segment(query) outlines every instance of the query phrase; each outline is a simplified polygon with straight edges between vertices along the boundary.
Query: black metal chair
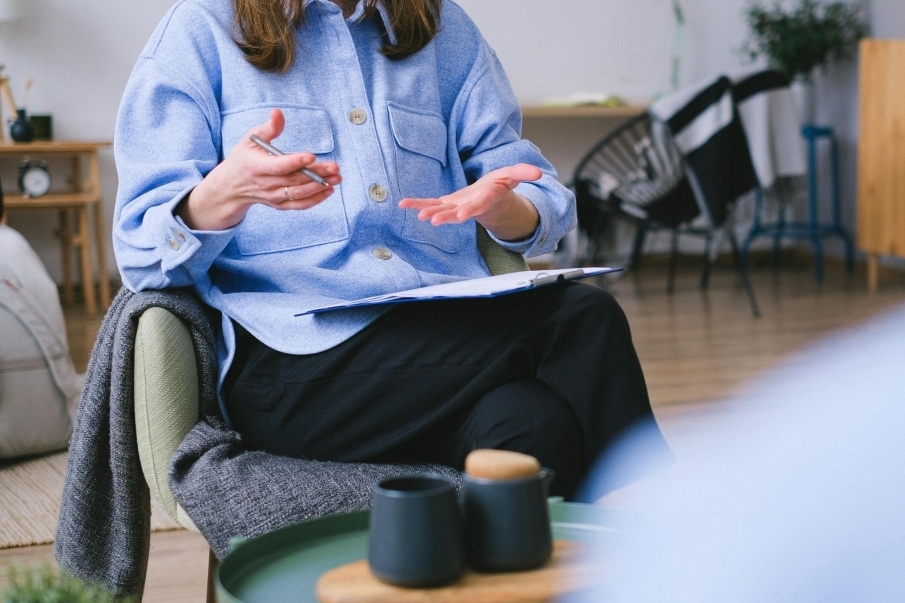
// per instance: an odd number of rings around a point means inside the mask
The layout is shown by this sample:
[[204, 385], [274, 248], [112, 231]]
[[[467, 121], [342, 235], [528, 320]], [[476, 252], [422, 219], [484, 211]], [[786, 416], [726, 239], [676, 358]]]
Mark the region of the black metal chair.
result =
[[[672, 234], [667, 291], [672, 294], [675, 287], [680, 235], [688, 234], [706, 237], [706, 247], [701, 283], [701, 288], [708, 288], [712, 260], [723, 234], [727, 234], [739, 261], [737, 241], [731, 227], [721, 228], [707, 223], [703, 226], [694, 226], [695, 219], [702, 214], [682, 157], [666, 125], [644, 114], [630, 120], [605, 137], [587, 153], [576, 168], [571, 184], [577, 199], [579, 229], [588, 241], [585, 249], [577, 254], [580, 262], [593, 265], [604, 261], [605, 237], [609, 224], [614, 220], [627, 220], [636, 227], [629, 268], [635, 271], [640, 267], [645, 240], [649, 232], [668, 229]], [[755, 317], [759, 315], [756, 299], [743, 265], [739, 263], [739, 274], [748, 294]]]

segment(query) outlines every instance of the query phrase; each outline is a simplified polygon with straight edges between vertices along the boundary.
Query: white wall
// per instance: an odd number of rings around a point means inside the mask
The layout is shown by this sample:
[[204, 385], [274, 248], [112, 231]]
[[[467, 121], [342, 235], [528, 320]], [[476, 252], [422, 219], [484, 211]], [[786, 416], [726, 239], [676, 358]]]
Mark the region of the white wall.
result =
[[[159, 20], [172, 4], [171, 0], [145, 0], [141, 2], [111, 2], [107, 0], [19, 0], [24, 6], [24, 17], [17, 22], [0, 24], [0, 62], [6, 65], [17, 103], [26, 106], [30, 113], [52, 113], [55, 139], [112, 140], [118, 107], [126, 82], [139, 54]], [[53, 276], [59, 280], [61, 272], [59, 246], [54, 234], [56, 224], [53, 212], [17, 212], [9, 214], [9, 224], [25, 234], [45, 263]], [[110, 247], [109, 235], [117, 182], [112, 149], [101, 154], [102, 189], [106, 222], [107, 260], [111, 274], [117, 274]], [[5, 164], [0, 174], [7, 194], [18, 194], [16, 167]], [[67, 165], [50, 164], [56, 185], [68, 177]], [[26, 98], [23, 89], [28, 77], [34, 77], [34, 86]]]
[[[459, 4], [474, 18], [506, 67], [519, 98], [528, 103], [577, 91], [607, 91], [633, 99], [648, 100], [657, 93], [669, 90], [670, 65], [675, 29], [671, 0], [558, 0], [554, 3], [543, 0], [459, 0]], [[686, 14], [686, 55], [682, 81], [689, 82], [723, 71], [738, 70], [744, 63], [740, 51], [745, 32], [742, 14], [744, 0], [682, 0]]]
[[905, 37], [905, 3], [900, 0], [873, 0], [873, 33], [875, 37], [882, 38], [900, 38]]
[[[669, 88], [669, 69], [673, 35], [673, 19], [669, 0], [458, 0], [480, 26], [501, 57], [520, 99], [526, 104], [578, 91], [609, 91], [634, 99], [644, 100]], [[140, 2], [111, 2], [107, 0], [23, 0], [28, 14], [19, 22], [0, 25], [0, 62], [6, 64], [19, 103], [26, 102], [22, 90], [26, 78], [35, 77], [35, 85], [27, 99], [30, 112], [53, 114], [57, 138], [112, 139], [117, 108], [125, 83], [139, 52], [172, 0], [144, 0]], [[683, 0], [687, 14], [686, 49], [682, 81], [686, 83], [721, 72], [731, 72], [751, 67], [740, 51], [746, 32], [742, 13], [747, 0]], [[842, 140], [846, 212], [850, 220], [854, 213], [854, 189], [856, 125], [856, 70], [853, 63], [836, 67], [818, 81], [819, 117], [836, 127]], [[605, 120], [532, 121], [526, 124], [525, 134], [540, 146], [566, 178], [583, 150], [614, 124]], [[59, 275], [59, 254], [50, 213], [17, 213], [10, 216], [10, 224], [26, 233], [53, 274]], [[881, 37], [905, 37], [905, 2], [901, 0], [873, 0], [874, 30]], [[117, 181], [111, 151], [102, 155], [103, 190], [108, 224], [112, 213]], [[15, 174], [8, 165], [1, 173], [7, 191], [15, 191]]]

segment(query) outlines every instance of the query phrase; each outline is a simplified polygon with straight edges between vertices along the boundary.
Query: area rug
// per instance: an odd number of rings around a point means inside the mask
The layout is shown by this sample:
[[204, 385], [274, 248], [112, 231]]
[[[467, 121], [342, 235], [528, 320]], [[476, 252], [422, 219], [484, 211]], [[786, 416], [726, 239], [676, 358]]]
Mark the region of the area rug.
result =
[[[0, 466], [0, 549], [53, 543], [55, 536], [68, 454], [64, 452], [18, 462], [3, 462]], [[169, 517], [152, 498], [152, 509], [151, 528], [153, 532], [184, 529]]]

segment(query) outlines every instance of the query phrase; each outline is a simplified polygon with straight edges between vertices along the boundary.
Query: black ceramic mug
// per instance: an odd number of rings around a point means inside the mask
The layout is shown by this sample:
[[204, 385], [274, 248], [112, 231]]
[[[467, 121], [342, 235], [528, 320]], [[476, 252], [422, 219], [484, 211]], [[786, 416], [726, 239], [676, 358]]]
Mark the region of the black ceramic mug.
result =
[[478, 478], [465, 474], [463, 481], [463, 502], [466, 531], [466, 551], [469, 564], [478, 571], [493, 572], [520, 571], [537, 568], [545, 563], [552, 553], [552, 537], [547, 500], [549, 485], [555, 474], [552, 470], [545, 469], [535, 476], [503, 480]]
[[369, 564], [372, 572], [378, 579], [394, 585], [410, 587], [435, 587], [452, 583], [460, 577], [464, 569], [463, 536], [462, 521], [454, 483], [443, 478], [423, 477], [406, 477], [384, 480], [373, 487], [373, 503], [370, 516]]
[[34, 130], [34, 140], [53, 140], [53, 135], [52, 116], [47, 114], [38, 115], [33, 114], [29, 117]]

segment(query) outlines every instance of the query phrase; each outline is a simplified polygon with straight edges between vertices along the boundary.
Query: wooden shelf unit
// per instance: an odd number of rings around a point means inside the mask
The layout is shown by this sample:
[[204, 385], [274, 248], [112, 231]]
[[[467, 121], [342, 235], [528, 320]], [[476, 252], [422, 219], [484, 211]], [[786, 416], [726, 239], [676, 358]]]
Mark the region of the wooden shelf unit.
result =
[[565, 105], [543, 105], [539, 106], [522, 106], [522, 112], [523, 118], [628, 118], [640, 115], [647, 111], [647, 107], [640, 105], [631, 105], [614, 107], [594, 105], [569, 106]]
[[[101, 309], [109, 307], [111, 295], [105, 255], [105, 229], [103, 215], [98, 152], [110, 146], [108, 141], [37, 141], [29, 143], [14, 143], [6, 141], [0, 143], [0, 160], [21, 160], [26, 157], [33, 160], [67, 157], [71, 159], [71, 174], [72, 190], [63, 192], [54, 191], [37, 198], [23, 197], [19, 191], [5, 190], [4, 208], [9, 212], [20, 210], [57, 210], [58, 214], [64, 284], [63, 289], [64, 302], [69, 305], [74, 303], [72, 256], [73, 250], [78, 249], [82, 276], [82, 289], [87, 312], [92, 315], [96, 314], [98, 305], [97, 298], [99, 293]], [[95, 290], [92, 247], [96, 247], [99, 291]], [[70, 221], [72, 211], [76, 213], [77, 231], [72, 233]], [[83, 176], [83, 161], [87, 161], [87, 178]], [[55, 182], [60, 182], [59, 176], [52, 173]]]

